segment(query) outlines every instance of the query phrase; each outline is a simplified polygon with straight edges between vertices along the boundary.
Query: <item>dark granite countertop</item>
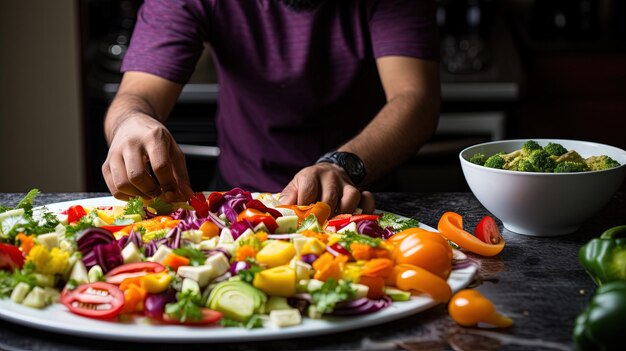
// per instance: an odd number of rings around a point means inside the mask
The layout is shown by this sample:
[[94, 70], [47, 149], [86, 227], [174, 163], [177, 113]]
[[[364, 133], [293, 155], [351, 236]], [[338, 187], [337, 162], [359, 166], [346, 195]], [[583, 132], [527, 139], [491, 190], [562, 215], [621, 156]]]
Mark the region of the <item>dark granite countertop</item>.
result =
[[[445, 306], [441, 305], [410, 317], [372, 327], [322, 336], [262, 342], [248, 342], [224, 344], [191, 344], [183, 346], [187, 350], [423, 350], [572, 350], [571, 333], [574, 319], [589, 301], [596, 288], [578, 263], [577, 253], [580, 246], [609, 227], [626, 223], [626, 195], [620, 191], [601, 212], [589, 220], [574, 234], [559, 237], [539, 238], [518, 235], [505, 231], [506, 249], [496, 258], [479, 258], [481, 265], [477, 279], [472, 284], [495, 304], [498, 310], [514, 319], [514, 326], [506, 329], [459, 328], [448, 316]], [[376, 193], [377, 205], [379, 209], [415, 218], [431, 226], [436, 226], [439, 217], [446, 211], [454, 211], [463, 214], [466, 228], [473, 228], [483, 216], [489, 214], [471, 193], [440, 193], [430, 194], [408, 193]], [[50, 333], [0, 320], [0, 350], [164, 350], [179, 349], [180, 345], [164, 344], [142, 344], [83, 338]], [[101, 193], [72, 193], [68, 194], [41, 194], [36, 201], [37, 205], [90, 197], [107, 196]], [[0, 194], [0, 204], [14, 205], [24, 194]]]

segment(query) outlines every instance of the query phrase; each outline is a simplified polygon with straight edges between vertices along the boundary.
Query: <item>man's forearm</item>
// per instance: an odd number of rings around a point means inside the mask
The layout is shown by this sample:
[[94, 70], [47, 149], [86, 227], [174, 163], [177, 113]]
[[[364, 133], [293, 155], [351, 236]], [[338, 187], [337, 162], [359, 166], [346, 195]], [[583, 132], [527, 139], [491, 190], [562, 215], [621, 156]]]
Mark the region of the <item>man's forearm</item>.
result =
[[104, 123], [105, 137], [109, 146], [120, 125], [122, 125], [125, 120], [132, 117], [137, 114], [152, 116], [163, 123], [166, 118], [157, 115], [153, 108], [146, 99], [136, 95], [125, 93], [117, 95], [108, 109]]
[[432, 91], [425, 95], [409, 92], [399, 94], [392, 98], [366, 128], [354, 138], [342, 146], [339, 150], [355, 153], [364, 161], [367, 173], [363, 184], [367, 185], [381, 178], [409, 158], [415, 155], [418, 150], [430, 137], [436, 128], [440, 109], [440, 91]]

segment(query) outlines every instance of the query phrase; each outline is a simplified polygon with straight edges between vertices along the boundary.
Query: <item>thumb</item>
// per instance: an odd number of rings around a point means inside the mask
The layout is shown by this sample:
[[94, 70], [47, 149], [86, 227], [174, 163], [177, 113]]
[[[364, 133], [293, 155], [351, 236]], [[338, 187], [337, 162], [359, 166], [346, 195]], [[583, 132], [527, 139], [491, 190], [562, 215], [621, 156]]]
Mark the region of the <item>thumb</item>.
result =
[[297, 196], [298, 192], [296, 187], [292, 181], [284, 188], [280, 195], [279, 200], [280, 204], [284, 205], [288, 205], [295, 204], [297, 200]]

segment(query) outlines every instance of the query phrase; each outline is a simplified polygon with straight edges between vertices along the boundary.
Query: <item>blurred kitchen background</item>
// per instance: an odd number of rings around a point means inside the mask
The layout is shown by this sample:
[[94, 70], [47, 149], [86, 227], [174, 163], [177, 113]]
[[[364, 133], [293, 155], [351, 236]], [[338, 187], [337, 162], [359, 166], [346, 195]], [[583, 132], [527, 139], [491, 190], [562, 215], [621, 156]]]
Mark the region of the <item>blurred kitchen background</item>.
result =
[[[398, 191], [468, 191], [459, 166], [458, 153], [465, 147], [475, 143], [507, 138], [568, 138], [602, 142], [626, 149], [626, 0], [438, 0], [437, 17], [440, 29], [443, 104], [441, 119], [435, 136], [415, 157], [400, 168]], [[0, 9], [0, 192], [23, 192], [35, 186], [46, 192], [107, 191], [100, 170], [107, 151], [102, 128], [104, 114], [118, 87], [120, 63], [129, 42], [140, 0], [1, 0]], [[207, 49], [190, 83], [186, 86], [168, 123], [169, 128], [187, 155], [192, 185], [195, 190], [206, 190], [218, 154], [214, 118], [219, 88]]]

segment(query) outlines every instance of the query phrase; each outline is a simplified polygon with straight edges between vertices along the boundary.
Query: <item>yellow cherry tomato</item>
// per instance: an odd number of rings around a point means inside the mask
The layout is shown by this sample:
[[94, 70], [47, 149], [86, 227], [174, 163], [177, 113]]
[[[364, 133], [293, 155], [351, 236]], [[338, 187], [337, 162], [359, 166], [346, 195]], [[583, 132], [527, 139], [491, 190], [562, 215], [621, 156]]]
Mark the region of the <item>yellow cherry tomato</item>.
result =
[[472, 289], [466, 289], [460, 291], [453, 296], [449, 303], [448, 308], [449, 314], [453, 320], [462, 326], [475, 326], [479, 323], [484, 323], [492, 325], [496, 327], [510, 327], [513, 323], [513, 320], [497, 312], [492, 302], [490, 301], [477, 291]]

